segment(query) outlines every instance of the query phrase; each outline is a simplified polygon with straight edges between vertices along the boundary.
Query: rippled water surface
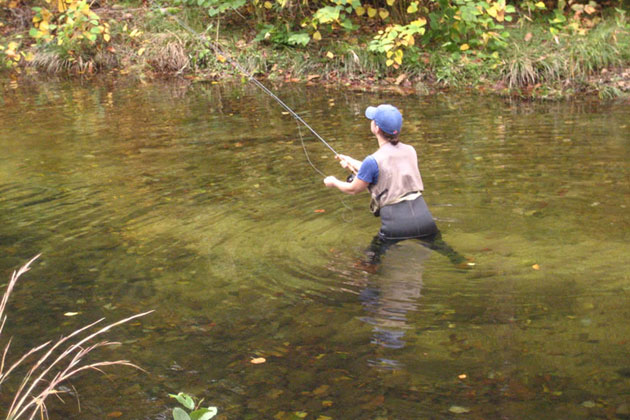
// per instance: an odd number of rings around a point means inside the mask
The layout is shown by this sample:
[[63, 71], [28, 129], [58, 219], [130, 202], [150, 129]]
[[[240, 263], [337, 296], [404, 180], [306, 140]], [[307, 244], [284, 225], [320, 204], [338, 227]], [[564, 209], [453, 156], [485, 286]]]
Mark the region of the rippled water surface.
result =
[[[361, 264], [379, 222], [367, 212], [368, 195], [347, 196], [323, 186], [322, 177], [306, 161], [301, 139], [314, 166], [325, 173], [345, 177], [330, 151], [265, 95], [252, 86], [85, 84], [51, 84], [4, 86], [0, 103], [0, 274], [7, 281], [12, 271], [41, 251], [42, 256], [22, 279], [12, 298], [4, 339], [15, 336], [9, 359], [14, 360], [21, 351], [105, 316], [109, 322], [153, 308], [155, 313], [112, 331], [107, 337], [123, 345], [97, 353], [99, 359], [129, 358], [147, 371], [110, 367], [107, 376], [89, 372], [71, 381], [80, 394], [80, 412], [74, 396], [48, 402], [52, 419], [166, 419], [175, 403], [167, 394], [187, 391], [218, 407], [222, 419], [292, 419], [603, 418], [630, 416], [630, 244], [630, 115], [627, 104], [573, 103], [518, 103], [473, 96], [400, 97], [299, 86], [273, 88], [339, 152], [362, 158], [377, 148], [362, 110], [383, 101], [397, 104], [404, 112], [403, 140], [417, 147], [429, 205], [447, 243], [475, 262], [473, 270], [460, 270], [446, 258], [413, 242], [404, 242], [387, 252], [378, 271]], [[17, 383], [1, 388], [3, 405]], [[266, 363], [250, 363], [261, 356]]]

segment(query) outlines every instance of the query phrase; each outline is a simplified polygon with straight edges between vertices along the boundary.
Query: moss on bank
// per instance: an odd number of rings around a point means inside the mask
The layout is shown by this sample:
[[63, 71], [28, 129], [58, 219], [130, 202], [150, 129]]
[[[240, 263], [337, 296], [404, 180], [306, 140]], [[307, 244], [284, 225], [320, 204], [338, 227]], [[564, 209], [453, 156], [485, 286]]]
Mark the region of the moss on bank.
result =
[[343, 38], [334, 43], [321, 43], [301, 49], [256, 41], [254, 30], [233, 25], [214, 26], [204, 32], [204, 19], [188, 9], [178, 13], [179, 18], [144, 7], [117, 7], [97, 9], [98, 15], [111, 24], [111, 40], [104, 46], [88, 50], [36, 46], [28, 36], [28, 15], [23, 15], [6, 27], [0, 39], [0, 45], [17, 44], [23, 56], [30, 55], [30, 60], [22, 60], [11, 70], [23, 75], [50, 74], [88, 75], [110, 73], [138, 78], [183, 77], [194, 80], [223, 80], [243, 77], [240, 73], [227, 63], [219, 60], [209, 44], [200, 36], [191, 33], [181, 25], [182, 20], [221, 46], [248, 72], [258, 77], [284, 82], [305, 81], [313, 83], [340, 84], [352, 89], [372, 90], [376, 89], [423, 94], [446, 89], [472, 89], [506, 95], [530, 98], [565, 98], [580, 94], [598, 95], [602, 98], [629, 97], [630, 90], [630, 29], [624, 14], [617, 12], [601, 21], [597, 26], [582, 35], [568, 33], [550, 34], [547, 21], [530, 21], [523, 19], [509, 27], [508, 46], [500, 54], [490, 58], [471, 54], [454, 53], [440, 49], [412, 49], [398, 69], [386, 66], [383, 57], [368, 51], [366, 45], [369, 38]]

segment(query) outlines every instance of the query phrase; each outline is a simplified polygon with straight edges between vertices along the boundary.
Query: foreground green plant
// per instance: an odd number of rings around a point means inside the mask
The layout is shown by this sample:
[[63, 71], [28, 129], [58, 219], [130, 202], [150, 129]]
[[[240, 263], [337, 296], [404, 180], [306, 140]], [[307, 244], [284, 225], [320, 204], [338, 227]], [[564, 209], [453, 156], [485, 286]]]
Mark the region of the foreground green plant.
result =
[[[24, 354], [11, 364], [7, 364], [6, 360], [12, 339], [5, 345], [0, 366], [0, 392], [3, 385], [17, 369], [26, 366], [27, 370], [22, 376], [6, 416], [6, 420], [33, 419], [38, 415], [42, 419], [48, 419], [48, 412], [46, 406], [46, 401], [49, 396], [54, 395], [58, 396], [64, 393], [59, 386], [69, 379], [86, 370], [95, 370], [101, 372], [104, 367], [116, 365], [128, 366], [142, 370], [138, 366], [126, 360], [104, 361], [89, 363], [83, 362], [87, 355], [99, 348], [121, 344], [116, 342], [102, 341], [94, 343], [94, 339], [100, 336], [117, 326], [148, 314], [153, 311], [148, 311], [124, 319], [108, 325], [82, 338], [79, 336], [104, 320], [102, 318], [71, 333], [55, 342], [50, 341], [33, 348]], [[0, 303], [0, 340], [7, 318], [5, 312], [8, 300], [20, 276], [29, 271], [31, 265], [39, 256], [39, 254], [13, 274]], [[42, 354], [35, 360], [31, 360], [37, 353]]]
[[170, 397], [175, 399], [190, 412], [187, 412], [183, 409], [179, 407], [174, 408], [172, 413], [174, 420], [209, 420], [216, 416], [218, 411], [216, 407], [199, 408], [203, 400], [203, 399], [195, 403], [194, 397], [182, 392], [176, 394], [169, 394]]

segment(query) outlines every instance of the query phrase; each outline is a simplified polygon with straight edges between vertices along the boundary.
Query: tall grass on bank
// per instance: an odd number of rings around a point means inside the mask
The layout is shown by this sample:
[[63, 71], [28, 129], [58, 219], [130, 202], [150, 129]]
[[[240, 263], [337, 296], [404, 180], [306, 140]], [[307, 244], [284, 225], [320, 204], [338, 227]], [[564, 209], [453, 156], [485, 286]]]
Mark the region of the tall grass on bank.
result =
[[[117, 365], [128, 366], [142, 370], [138, 366], [126, 360], [104, 361], [88, 363], [84, 361], [87, 355], [100, 348], [120, 344], [108, 341], [94, 341], [99, 337], [115, 327], [148, 314], [153, 311], [148, 311], [121, 320], [105, 326], [91, 333], [88, 331], [104, 320], [102, 318], [54, 341], [48, 341], [29, 350], [10, 365], [7, 361], [12, 339], [10, 338], [5, 346], [0, 363], [0, 393], [3, 385], [10, 377], [20, 377], [18, 386], [6, 415], [6, 420], [32, 419], [39, 414], [42, 419], [48, 419], [46, 403], [47, 398], [54, 395], [58, 397], [65, 392], [60, 389], [61, 384], [84, 371], [91, 370], [102, 372], [102, 368]], [[30, 270], [30, 266], [40, 256], [37, 255], [13, 274], [0, 303], [0, 341], [7, 318], [5, 312], [9, 298], [19, 278]]]
[[561, 34], [555, 37], [540, 24], [535, 24], [513, 29], [510, 39], [510, 46], [504, 51], [501, 76], [510, 88], [520, 88], [541, 83], [563, 82], [567, 84], [583, 82], [603, 69], [618, 66], [627, 66], [630, 59], [630, 32], [623, 21], [608, 18], [584, 35]]

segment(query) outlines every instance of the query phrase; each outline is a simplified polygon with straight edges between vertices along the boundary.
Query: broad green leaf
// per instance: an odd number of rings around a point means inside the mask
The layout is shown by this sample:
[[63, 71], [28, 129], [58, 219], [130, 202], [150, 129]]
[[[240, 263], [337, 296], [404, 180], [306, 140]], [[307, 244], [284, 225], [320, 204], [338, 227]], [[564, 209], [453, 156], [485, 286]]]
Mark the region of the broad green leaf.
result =
[[313, 16], [314, 18], [318, 20], [322, 23], [328, 23], [336, 21], [339, 19], [340, 11], [340, 7], [336, 6], [327, 6], [317, 10]]
[[289, 36], [287, 42], [291, 45], [300, 45], [304, 46], [307, 45], [310, 40], [308, 33], [296, 33], [298, 34], [293, 34]]
[[193, 410], [195, 406], [194, 401], [191, 396], [182, 392], [181, 392], [176, 395], [172, 394], [169, 394], [170, 397], [175, 399], [186, 408], [190, 410]]
[[209, 407], [207, 408], [203, 408], [190, 413], [190, 416], [191, 420], [209, 420], [216, 416], [218, 409], [215, 407]]
[[176, 420], [191, 420], [190, 416], [182, 409], [178, 407], [174, 408], [172, 413], [173, 415], [173, 419]]
[[407, 9], [407, 13], [409, 14], [416, 13], [418, 10], [418, 2], [416, 1], [410, 3]]

